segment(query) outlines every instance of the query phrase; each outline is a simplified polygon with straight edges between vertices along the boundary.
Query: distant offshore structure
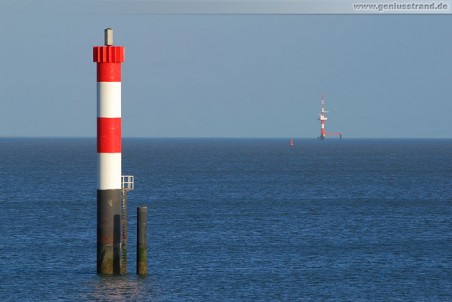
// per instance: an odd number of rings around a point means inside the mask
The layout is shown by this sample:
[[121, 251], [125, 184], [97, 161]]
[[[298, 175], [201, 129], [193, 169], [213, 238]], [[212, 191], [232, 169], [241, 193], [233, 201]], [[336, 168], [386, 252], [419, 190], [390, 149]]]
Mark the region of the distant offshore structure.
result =
[[324, 97], [323, 95], [321, 101], [322, 102], [321, 111], [318, 120], [320, 120], [321, 126], [321, 131], [320, 136], [319, 138], [323, 140], [325, 139], [327, 135], [330, 136], [339, 136], [340, 139], [342, 139], [342, 132], [326, 132], [325, 127], [325, 122], [327, 119], [327, 118], [324, 113], [329, 111], [325, 111], [325, 107], [324, 102], [325, 104]]

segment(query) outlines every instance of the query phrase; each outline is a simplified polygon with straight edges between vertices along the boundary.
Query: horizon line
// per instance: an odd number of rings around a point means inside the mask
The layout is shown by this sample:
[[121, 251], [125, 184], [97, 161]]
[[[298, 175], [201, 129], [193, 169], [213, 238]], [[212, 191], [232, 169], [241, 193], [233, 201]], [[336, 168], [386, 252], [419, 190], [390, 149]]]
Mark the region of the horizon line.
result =
[[[236, 137], [230, 136], [126, 136], [121, 139], [281, 139], [281, 140], [285, 139], [289, 140], [292, 139], [315, 140], [320, 140], [319, 137], [296, 137], [292, 136], [282, 137], [266, 137], [260, 136], [256, 137], [246, 136], [240, 136]], [[387, 140], [414, 140], [418, 139], [427, 140], [431, 139], [434, 140], [448, 140], [452, 139], [452, 137], [342, 137], [342, 139], [336, 138], [327, 138], [326, 140], [338, 141], [341, 140], [353, 140], [360, 139], [373, 140], [371, 139], [380, 140], [384, 139]], [[91, 139], [95, 140], [98, 138], [95, 136], [0, 136], [0, 139]]]

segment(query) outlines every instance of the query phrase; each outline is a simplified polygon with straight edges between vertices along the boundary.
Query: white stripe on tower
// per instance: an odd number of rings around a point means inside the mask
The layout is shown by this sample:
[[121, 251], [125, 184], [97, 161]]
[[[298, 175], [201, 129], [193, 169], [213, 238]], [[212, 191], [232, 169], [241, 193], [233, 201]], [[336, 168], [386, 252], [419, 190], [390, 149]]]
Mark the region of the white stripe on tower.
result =
[[97, 103], [97, 109], [98, 117], [121, 117], [121, 82], [97, 82], [97, 98], [98, 102]]
[[98, 190], [121, 189], [121, 153], [98, 153]]

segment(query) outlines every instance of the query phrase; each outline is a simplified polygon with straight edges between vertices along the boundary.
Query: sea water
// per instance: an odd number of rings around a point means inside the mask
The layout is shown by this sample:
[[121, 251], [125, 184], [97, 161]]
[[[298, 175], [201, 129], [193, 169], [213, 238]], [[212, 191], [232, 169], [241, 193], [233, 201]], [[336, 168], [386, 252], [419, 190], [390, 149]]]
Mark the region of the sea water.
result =
[[[135, 190], [128, 193], [128, 275], [108, 277], [96, 275], [96, 139], [14, 139], [2, 138], [0, 144], [0, 301], [306, 301], [329, 300], [364, 301], [398, 300], [411, 301], [452, 301], [452, 140], [377, 140], [352, 139], [334, 140], [295, 139], [295, 147], [290, 147], [288, 139], [123, 139], [123, 175], [135, 175]], [[148, 277], [135, 276], [136, 238], [136, 207], [148, 206]]]

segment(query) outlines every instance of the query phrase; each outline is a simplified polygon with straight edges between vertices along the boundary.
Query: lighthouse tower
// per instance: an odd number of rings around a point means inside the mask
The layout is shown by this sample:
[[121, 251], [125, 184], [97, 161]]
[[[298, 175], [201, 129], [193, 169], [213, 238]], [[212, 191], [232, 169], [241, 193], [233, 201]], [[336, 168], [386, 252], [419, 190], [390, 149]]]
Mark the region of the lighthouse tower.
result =
[[98, 156], [97, 207], [97, 274], [120, 274], [120, 241], [121, 191], [122, 187], [121, 182], [121, 65], [124, 61], [124, 46], [113, 46], [113, 30], [108, 27], [105, 31], [105, 46], [93, 46], [93, 60], [97, 66], [97, 152]]
[[320, 139], [325, 139], [326, 135], [325, 126], [325, 122], [327, 119], [327, 117], [325, 115], [324, 100], [324, 96], [322, 96], [322, 101], [321, 112], [318, 119], [320, 120], [321, 124], [321, 128]]

